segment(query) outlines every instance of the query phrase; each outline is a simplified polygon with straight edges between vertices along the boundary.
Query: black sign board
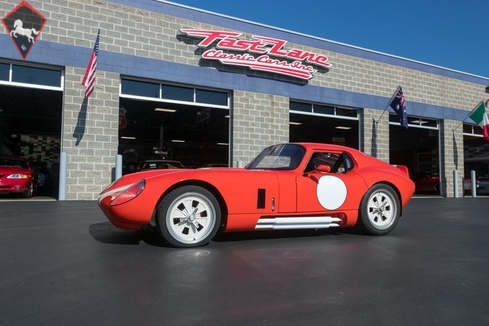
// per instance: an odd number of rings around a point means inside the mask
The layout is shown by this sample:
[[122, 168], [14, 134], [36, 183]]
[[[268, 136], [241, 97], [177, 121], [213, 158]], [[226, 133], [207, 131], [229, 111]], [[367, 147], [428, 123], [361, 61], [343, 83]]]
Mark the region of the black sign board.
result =
[[25, 60], [47, 21], [47, 19], [31, 6], [27, 1], [23, 1], [2, 19], [2, 22], [22, 57]]

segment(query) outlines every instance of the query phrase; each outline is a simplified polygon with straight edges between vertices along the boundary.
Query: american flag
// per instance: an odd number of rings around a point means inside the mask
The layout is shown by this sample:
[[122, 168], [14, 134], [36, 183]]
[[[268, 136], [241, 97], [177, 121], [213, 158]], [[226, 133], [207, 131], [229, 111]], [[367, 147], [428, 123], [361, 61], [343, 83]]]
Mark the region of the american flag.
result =
[[408, 127], [407, 113], [406, 106], [405, 97], [401, 86], [399, 86], [391, 100], [389, 104], [389, 105], [397, 114], [400, 120], [401, 125], [407, 129]]
[[99, 28], [94, 47], [84, 76], [82, 81], [82, 85], [86, 87], [85, 96], [87, 99], [91, 95], [94, 89], [95, 80], [95, 76], [97, 65], [99, 48], [100, 30]]

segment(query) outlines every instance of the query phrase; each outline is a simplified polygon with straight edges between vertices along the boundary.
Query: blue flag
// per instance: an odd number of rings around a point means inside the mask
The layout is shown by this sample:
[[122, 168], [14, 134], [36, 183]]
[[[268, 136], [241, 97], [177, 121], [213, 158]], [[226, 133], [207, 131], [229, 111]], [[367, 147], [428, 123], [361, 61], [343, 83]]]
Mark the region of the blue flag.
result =
[[405, 99], [402, 88], [403, 87], [399, 86], [389, 104], [389, 105], [397, 114], [400, 120], [401, 125], [407, 129], [408, 128], [407, 113], [406, 108]]

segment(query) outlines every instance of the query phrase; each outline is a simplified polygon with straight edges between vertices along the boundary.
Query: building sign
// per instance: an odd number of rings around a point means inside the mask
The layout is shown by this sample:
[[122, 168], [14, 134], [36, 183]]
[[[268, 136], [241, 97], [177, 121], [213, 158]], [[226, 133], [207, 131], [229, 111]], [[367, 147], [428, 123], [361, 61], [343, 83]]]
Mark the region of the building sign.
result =
[[328, 57], [323, 55], [294, 48], [289, 50], [285, 49], [286, 41], [279, 39], [254, 35], [252, 36], [252, 40], [238, 39], [243, 33], [235, 32], [197, 29], [181, 29], [181, 32], [191, 37], [203, 38], [197, 47], [208, 49], [202, 54], [202, 58], [210, 60], [216, 60], [225, 65], [241, 66], [256, 70], [280, 74], [306, 80], [311, 79], [316, 71], [315, 66], [324, 68], [328, 68], [332, 65], [328, 61]]
[[29, 4], [24, 0], [2, 19], [2, 22], [23, 59], [25, 60], [47, 21], [45, 17], [38, 12]]

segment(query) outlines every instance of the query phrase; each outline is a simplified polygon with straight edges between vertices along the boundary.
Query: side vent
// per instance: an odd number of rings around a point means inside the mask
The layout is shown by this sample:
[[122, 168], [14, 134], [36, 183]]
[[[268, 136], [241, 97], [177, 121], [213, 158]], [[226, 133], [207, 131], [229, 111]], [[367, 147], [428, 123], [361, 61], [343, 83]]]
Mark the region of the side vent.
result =
[[264, 209], [265, 207], [266, 189], [258, 189], [257, 196], [257, 208], [260, 209]]

